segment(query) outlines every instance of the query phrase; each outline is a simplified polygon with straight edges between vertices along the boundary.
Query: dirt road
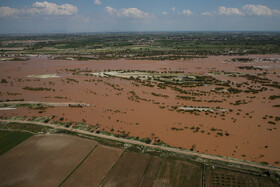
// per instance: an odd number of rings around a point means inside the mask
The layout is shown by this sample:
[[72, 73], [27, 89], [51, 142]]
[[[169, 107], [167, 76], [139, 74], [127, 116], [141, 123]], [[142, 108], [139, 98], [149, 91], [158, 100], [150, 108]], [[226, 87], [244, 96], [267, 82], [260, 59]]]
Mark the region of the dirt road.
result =
[[152, 148], [159, 149], [172, 152], [193, 156], [197, 156], [201, 158], [220, 161], [225, 162], [236, 164], [238, 164], [269, 170], [273, 171], [280, 172], [280, 168], [276, 167], [261, 165], [260, 164], [251, 162], [234, 159], [227, 157], [219, 157], [214, 155], [210, 155], [201, 153], [193, 152], [186, 150], [181, 150], [174, 148], [160, 146], [156, 145], [148, 144], [142, 142], [131, 140], [116, 137], [112, 136], [102, 135], [104, 134], [98, 134], [90, 132], [77, 129], [68, 128], [48, 123], [34, 122], [30, 121], [18, 120], [0, 120], [0, 122], [5, 122], [10, 123], [8, 122], [25, 123], [34, 124], [38, 125], [51, 127], [55, 129], [61, 129], [79, 133], [97, 137], [118, 141], [120, 142], [132, 144], [139, 145]]

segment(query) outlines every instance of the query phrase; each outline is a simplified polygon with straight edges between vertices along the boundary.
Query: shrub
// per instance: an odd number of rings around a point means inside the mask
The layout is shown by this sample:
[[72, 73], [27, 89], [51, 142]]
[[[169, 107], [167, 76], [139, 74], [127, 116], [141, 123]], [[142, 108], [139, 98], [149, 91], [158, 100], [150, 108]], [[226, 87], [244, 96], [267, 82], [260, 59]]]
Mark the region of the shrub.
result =
[[3, 79], [2, 78], [1, 83], [7, 83], [9, 82], [5, 79]]

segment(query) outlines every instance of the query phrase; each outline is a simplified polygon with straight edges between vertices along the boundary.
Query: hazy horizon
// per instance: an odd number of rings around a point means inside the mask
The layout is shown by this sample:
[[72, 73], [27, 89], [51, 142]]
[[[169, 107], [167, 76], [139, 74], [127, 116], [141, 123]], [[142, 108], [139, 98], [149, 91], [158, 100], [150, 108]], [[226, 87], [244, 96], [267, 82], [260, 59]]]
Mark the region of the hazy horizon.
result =
[[25, 36], [32, 35], [54, 35], [58, 34], [64, 35], [62, 34], [68, 35], [72, 35], [70, 34], [77, 35], [82, 34], [80, 35], [87, 34], [126, 34], [139, 34], [144, 33], [149, 34], [149, 33], [153, 34], [158, 33], [280, 33], [280, 29], [279, 31], [244, 31], [234, 31], [226, 30], [214, 31], [216, 30], [210, 31], [197, 31], [193, 30], [195, 31], [106, 31], [86, 32], [88, 31], [82, 32], [40, 32], [34, 33], [30, 32], [22, 33], [0, 33], [0, 35], [27, 35]]

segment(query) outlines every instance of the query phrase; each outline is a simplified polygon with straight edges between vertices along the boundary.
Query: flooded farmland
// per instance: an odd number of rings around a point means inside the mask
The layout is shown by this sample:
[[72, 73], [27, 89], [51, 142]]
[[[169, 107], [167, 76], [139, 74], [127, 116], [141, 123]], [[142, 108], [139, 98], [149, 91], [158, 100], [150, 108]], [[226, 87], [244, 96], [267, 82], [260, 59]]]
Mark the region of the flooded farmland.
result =
[[141, 60], [90, 60], [86, 61], [66, 60], [55, 60], [45, 57], [34, 57], [27, 61], [0, 61], [0, 78], [1, 82], [0, 99], [0, 118], [20, 117], [30, 120], [36, 116], [46, 117], [49, 123], [58, 123], [72, 127], [81, 125], [95, 132], [104, 131], [124, 137], [147, 138], [154, 143], [164, 143], [173, 147], [178, 147], [198, 152], [237, 158], [250, 161], [267, 163], [280, 167], [279, 133], [280, 117], [279, 113], [280, 95], [280, 55], [250, 55], [241, 57], [235, 56], [212, 56], [205, 58], [198, 58], [187, 60], [165, 61]]

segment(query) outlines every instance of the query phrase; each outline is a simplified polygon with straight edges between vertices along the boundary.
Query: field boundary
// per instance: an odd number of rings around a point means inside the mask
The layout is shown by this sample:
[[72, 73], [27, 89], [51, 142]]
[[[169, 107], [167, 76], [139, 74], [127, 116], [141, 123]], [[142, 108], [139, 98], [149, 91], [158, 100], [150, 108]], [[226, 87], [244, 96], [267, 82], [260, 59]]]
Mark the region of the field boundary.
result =
[[243, 160], [237, 159], [236, 158], [224, 157], [212, 155], [201, 153], [193, 152], [188, 150], [176, 149], [178, 148], [165, 147], [157, 145], [148, 144], [141, 142], [133, 140], [120, 138], [114, 136], [110, 136], [102, 134], [99, 134], [82, 130], [69, 128], [48, 123], [37, 122], [21, 120], [4, 120], [0, 119], [0, 122], [13, 123], [35, 124], [36, 125], [52, 127], [52, 128], [57, 129], [65, 130], [69, 131], [88, 135], [100, 138], [108, 139], [110, 140], [117, 141], [130, 144], [138, 145], [151, 148], [158, 149], [170, 152], [172, 152], [189, 156], [195, 156], [199, 157], [203, 159], [219, 161], [228, 163], [242, 165], [256, 168], [268, 170], [278, 172], [280, 173], [280, 168], [278, 167], [267, 165], [261, 165], [261, 164]]
[[150, 156], [149, 160], [147, 164], [143, 174], [141, 178], [141, 180], [139, 184], [139, 187], [140, 187], [143, 181], [149, 167], [151, 163], [153, 156]]
[[67, 177], [58, 185], [58, 187], [62, 186], [73, 174], [85, 161], [91, 154], [98, 146], [100, 144], [97, 144], [97, 145], [93, 147], [81, 162], [75, 167], [73, 171], [71, 171]]
[[111, 170], [113, 169], [122, 157], [125, 152], [125, 151], [124, 149], [119, 157], [113, 165], [108, 172], [104, 177], [100, 183], [99, 186], [101, 186], [103, 184]]
[[19, 129], [0, 129], [0, 131], [4, 131], [15, 132], [22, 132], [29, 133], [35, 135], [37, 134], [31, 131]]

